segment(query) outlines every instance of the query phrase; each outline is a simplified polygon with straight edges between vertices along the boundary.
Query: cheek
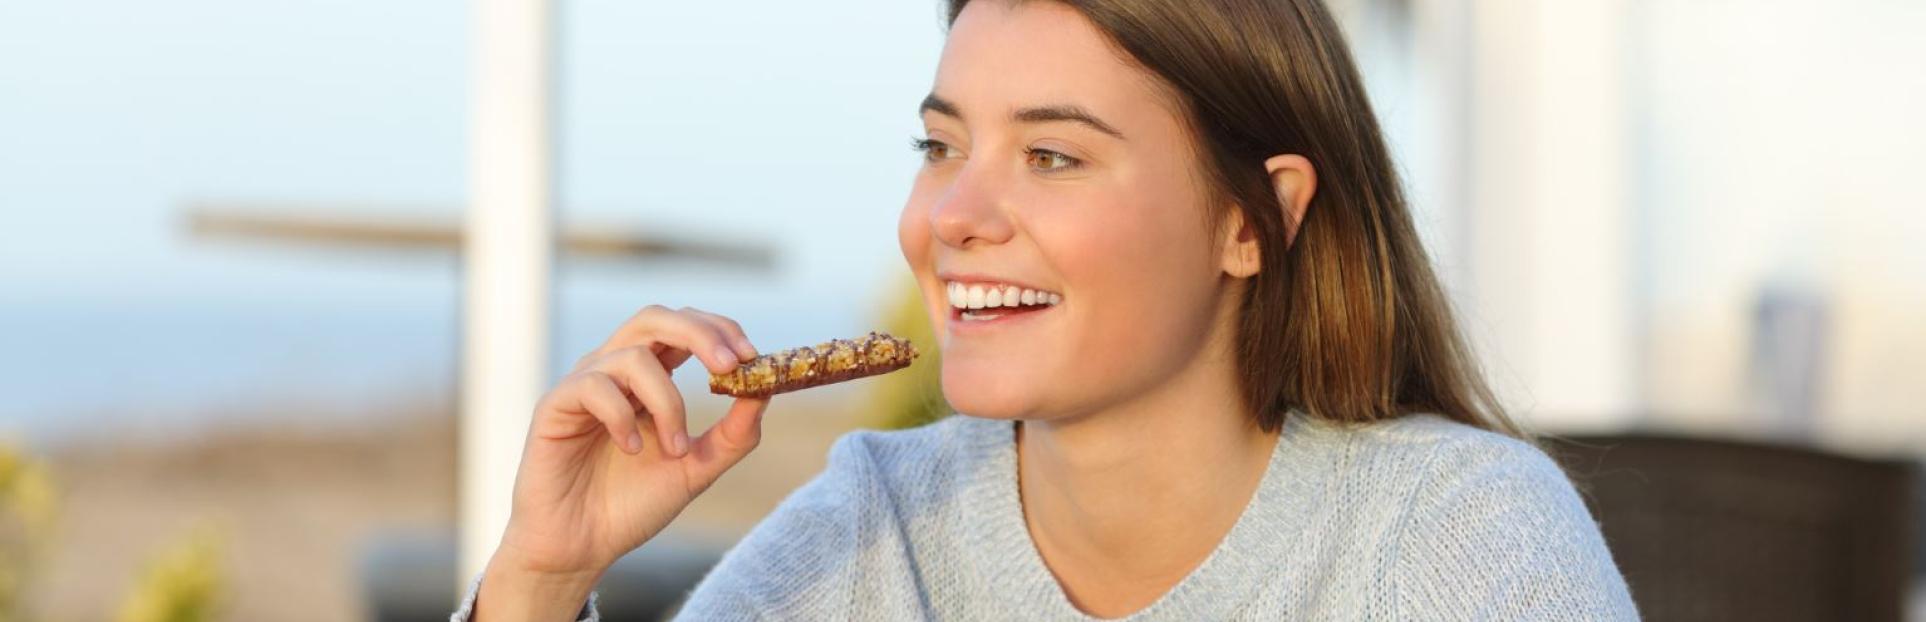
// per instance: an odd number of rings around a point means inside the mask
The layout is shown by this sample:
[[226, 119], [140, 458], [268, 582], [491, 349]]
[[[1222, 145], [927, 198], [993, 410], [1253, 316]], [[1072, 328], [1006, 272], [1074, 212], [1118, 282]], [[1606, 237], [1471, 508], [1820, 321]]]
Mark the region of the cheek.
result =
[[1182, 187], [1137, 186], [1087, 202], [1087, 207], [1040, 224], [1039, 244], [1060, 271], [1069, 295], [1075, 298], [1073, 358], [1090, 376], [1141, 386], [1192, 361], [1210, 331], [1219, 279], [1202, 218], [1196, 215], [1204, 206]]
[[929, 247], [933, 241], [930, 232], [929, 211], [934, 204], [934, 196], [932, 186], [923, 171], [919, 171], [914, 178], [910, 193], [899, 216], [898, 230], [899, 244], [906, 260], [914, 270], [918, 270], [918, 277], [929, 267], [932, 260]]
[[1079, 290], [1080, 298], [1092, 303], [1086, 310], [1093, 314], [1094, 325], [1117, 328], [1155, 329], [1173, 323], [1188, 323], [1198, 306], [1210, 299], [1206, 294], [1215, 281], [1210, 266], [1201, 250], [1207, 242], [1179, 223], [1156, 217], [1116, 217], [1093, 220], [1079, 231], [1077, 243], [1064, 245], [1066, 256], [1062, 260], [1066, 281]]
[[924, 183], [920, 176], [899, 216], [898, 233], [899, 247], [923, 297], [933, 326], [939, 329], [947, 318], [948, 302], [939, 295], [942, 290], [934, 275], [933, 240], [929, 216], [930, 208], [933, 204], [925, 190]]
[[930, 263], [929, 248], [931, 243], [926, 208], [917, 199], [917, 195], [913, 194], [899, 215], [898, 231], [899, 246], [906, 261], [914, 272], [920, 277]]
[[1038, 223], [1039, 244], [1064, 271], [1067, 283], [1089, 290], [1084, 294], [1105, 305], [1100, 310], [1121, 309], [1120, 316], [1140, 316], [1149, 311], [1198, 304], [1197, 294], [1215, 285], [1216, 271], [1202, 214], [1203, 205], [1188, 184], [1158, 176], [1142, 180], [1121, 180], [1048, 214], [1049, 221]]

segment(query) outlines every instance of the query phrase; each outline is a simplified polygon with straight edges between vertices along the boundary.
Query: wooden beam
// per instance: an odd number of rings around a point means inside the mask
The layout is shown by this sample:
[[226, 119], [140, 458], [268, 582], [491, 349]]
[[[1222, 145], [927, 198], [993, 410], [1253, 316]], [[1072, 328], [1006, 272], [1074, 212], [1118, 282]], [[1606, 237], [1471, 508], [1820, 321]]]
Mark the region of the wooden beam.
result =
[[[460, 252], [466, 234], [454, 217], [367, 216], [368, 209], [352, 210], [337, 206], [252, 203], [243, 204], [189, 203], [184, 211], [188, 235], [202, 239], [249, 239], [326, 246]], [[773, 254], [764, 244], [703, 240], [692, 236], [644, 233], [631, 226], [583, 226], [563, 227], [557, 238], [557, 250], [566, 255], [595, 258], [692, 260], [759, 272], [773, 269]]]

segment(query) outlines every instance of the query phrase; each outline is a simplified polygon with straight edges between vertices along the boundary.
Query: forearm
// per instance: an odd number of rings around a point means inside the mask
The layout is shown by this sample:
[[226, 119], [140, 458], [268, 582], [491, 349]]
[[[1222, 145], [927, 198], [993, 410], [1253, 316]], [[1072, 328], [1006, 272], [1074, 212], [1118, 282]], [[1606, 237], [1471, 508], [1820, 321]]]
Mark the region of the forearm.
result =
[[529, 570], [518, 564], [504, 551], [498, 551], [485, 570], [476, 596], [474, 622], [534, 621], [573, 622], [577, 619], [602, 573], [598, 572], [568, 573], [561, 574]]

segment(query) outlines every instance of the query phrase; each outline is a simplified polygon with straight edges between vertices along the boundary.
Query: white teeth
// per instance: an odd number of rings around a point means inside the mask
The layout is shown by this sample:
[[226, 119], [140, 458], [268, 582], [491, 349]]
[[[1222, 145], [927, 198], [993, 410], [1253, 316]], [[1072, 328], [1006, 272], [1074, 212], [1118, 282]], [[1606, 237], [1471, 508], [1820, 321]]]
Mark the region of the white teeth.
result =
[[[955, 308], [972, 310], [1033, 305], [1058, 305], [1062, 300], [1062, 295], [1012, 286], [994, 285], [968, 285], [958, 282], [950, 282], [945, 289], [949, 304]], [[971, 314], [981, 319], [986, 314]]]

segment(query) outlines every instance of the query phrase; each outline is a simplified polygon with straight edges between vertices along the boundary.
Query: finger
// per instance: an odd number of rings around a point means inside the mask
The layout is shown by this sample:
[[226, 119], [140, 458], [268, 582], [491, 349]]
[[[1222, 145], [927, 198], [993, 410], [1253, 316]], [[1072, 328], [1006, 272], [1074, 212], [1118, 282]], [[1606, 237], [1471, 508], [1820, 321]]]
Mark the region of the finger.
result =
[[698, 358], [711, 373], [730, 373], [743, 361], [720, 328], [692, 315], [676, 314], [664, 317], [646, 337], [649, 341], [685, 351]]
[[[729, 373], [742, 361], [720, 328], [689, 314], [673, 311], [658, 305], [650, 305], [639, 312], [620, 328], [597, 352], [604, 353], [625, 347], [646, 346], [660, 355], [666, 353], [656, 346], [661, 345], [687, 352], [702, 360], [706, 368], [713, 373]], [[670, 356], [663, 356], [666, 369], [671, 369], [683, 362]]]
[[619, 325], [603, 343], [577, 360], [573, 370], [578, 372], [591, 367], [609, 352], [622, 348], [640, 344], [646, 324], [661, 315], [672, 312], [664, 306], [651, 304], [640, 309]]
[[755, 348], [746, 335], [739, 323], [730, 318], [691, 307], [684, 307], [682, 311], [708, 323], [720, 330], [741, 360], [745, 361], [755, 358], [758, 354]]
[[694, 459], [691, 469], [691, 494], [698, 494], [709, 487], [725, 472], [758, 446], [760, 441], [762, 417], [769, 403], [767, 398], [757, 399], [737, 399], [726, 414], [696, 440], [691, 453]]
[[657, 359], [644, 348], [633, 347], [612, 351], [598, 368], [614, 376], [626, 386], [629, 394], [646, 410], [654, 426], [660, 447], [666, 448], [669, 456], [679, 457], [686, 454], [690, 443], [686, 430], [686, 404], [679, 390], [673, 385], [668, 373]]
[[603, 424], [616, 444], [627, 453], [634, 454], [642, 450], [642, 441], [635, 412], [614, 379], [605, 373], [591, 371], [577, 375], [578, 387], [581, 403], [585, 410]]

